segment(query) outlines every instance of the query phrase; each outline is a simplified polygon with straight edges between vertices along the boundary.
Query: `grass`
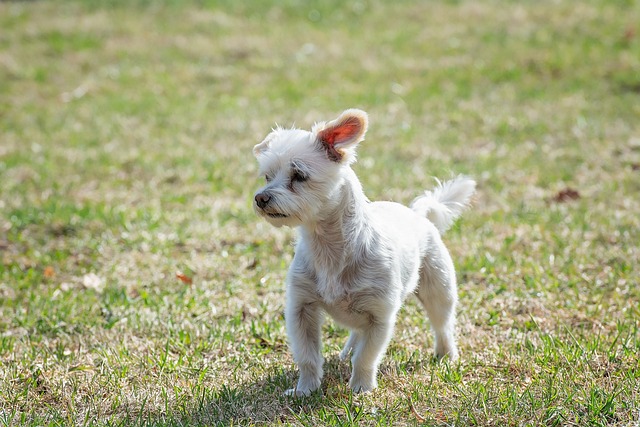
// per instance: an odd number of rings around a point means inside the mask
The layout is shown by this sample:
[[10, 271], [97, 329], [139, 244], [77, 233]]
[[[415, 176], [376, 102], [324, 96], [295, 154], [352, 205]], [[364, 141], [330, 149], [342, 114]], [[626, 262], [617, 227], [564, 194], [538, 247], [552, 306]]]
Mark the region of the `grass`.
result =
[[[640, 268], [640, 6], [634, 1], [439, 1], [277, 2], [81, 1], [0, 2], [0, 260], [0, 425], [174, 426], [213, 425], [637, 425], [640, 421]], [[433, 363], [428, 321], [413, 300], [406, 303], [380, 373], [380, 388], [371, 394], [353, 396], [348, 390], [349, 367], [336, 359], [347, 332], [328, 321], [324, 329], [326, 364], [322, 393], [297, 401], [281, 395], [296, 379], [283, 324], [284, 276], [292, 255], [293, 230], [273, 228], [253, 215], [250, 198], [260, 182], [251, 150], [275, 123], [307, 127], [353, 106], [370, 113], [371, 126], [356, 169], [370, 198], [407, 202], [438, 178], [464, 172], [479, 180], [476, 206], [444, 237], [458, 267], [460, 287], [459, 334], [462, 356], [459, 364]]]

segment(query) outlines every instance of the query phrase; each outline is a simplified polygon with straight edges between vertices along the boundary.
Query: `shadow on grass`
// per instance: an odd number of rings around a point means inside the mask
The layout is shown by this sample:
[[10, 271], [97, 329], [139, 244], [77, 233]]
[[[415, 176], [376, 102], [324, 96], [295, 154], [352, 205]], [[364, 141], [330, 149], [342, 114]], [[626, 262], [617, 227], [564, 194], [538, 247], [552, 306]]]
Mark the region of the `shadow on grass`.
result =
[[297, 371], [293, 366], [275, 369], [270, 373], [254, 382], [240, 384], [234, 387], [224, 386], [217, 390], [206, 391], [188, 407], [179, 409], [180, 415], [176, 415], [176, 420], [186, 425], [238, 425], [286, 422], [303, 423], [307, 420], [315, 418], [314, 412], [326, 409], [330, 412], [337, 400], [349, 400], [351, 394], [348, 390], [347, 383], [350, 369], [349, 364], [340, 360], [335, 356], [326, 360], [324, 366], [325, 373], [321, 389], [307, 397], [295, 398], [283, 395], [285, 391], [295, 385], [298, 377]]

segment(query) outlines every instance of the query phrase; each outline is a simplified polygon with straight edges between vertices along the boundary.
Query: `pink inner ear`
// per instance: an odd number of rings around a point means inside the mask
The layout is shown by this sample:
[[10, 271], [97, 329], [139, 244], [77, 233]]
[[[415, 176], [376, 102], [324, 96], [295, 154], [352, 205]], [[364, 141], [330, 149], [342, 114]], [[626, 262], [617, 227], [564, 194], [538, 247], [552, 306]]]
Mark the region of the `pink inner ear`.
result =
[[323, 130], [319, 134], [319, 138], [327, 144], [331, 146], [347, 141], [357, 136], [362, 131], [362, 123], [357, 117], [349, 117], [344, 121], [333, 127]]

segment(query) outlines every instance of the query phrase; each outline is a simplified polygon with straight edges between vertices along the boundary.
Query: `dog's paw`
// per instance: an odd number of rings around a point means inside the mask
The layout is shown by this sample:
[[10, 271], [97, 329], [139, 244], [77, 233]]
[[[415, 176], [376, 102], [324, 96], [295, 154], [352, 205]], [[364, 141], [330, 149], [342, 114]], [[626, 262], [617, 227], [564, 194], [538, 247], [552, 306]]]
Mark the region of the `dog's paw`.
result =
[[369, 379], [365, 380], [361, 379], [360, 380], [352, 378], [349, 383], [349, 385], [352, 390], [354, 394], [367, 393], [373, 390], [377, 387], [377, 382], [374, 377], [374, 380]]
[[301, 380], [297, 383], [296, 387], [286, 390], [284, 394], [287, 396], [298, 397], [302, 397], [311, 395], [315, 391], [320, 388], [320, 379], [313, 379], [308, 381]]
[[363, 384], [353, 384], [355, 385], [350, 385], [350, 389], [351, 387], [353, 393], [356, 394], [362, 394], [370, 392], [376, 388], [376, 386], [367, 385]]
[[436, 351], [434, 356], [437, 362], [445, 360], [449, 362], [454, 362], [458, 360], [459, 356], [458, 352], [456, 348], [453, 348], [446, 351], [440, 350], [442, 351]]
[[284, 394], [285, 396], [298, 398], [301, 397], [305, 397], [310, 396], [313, 392], [315, 390], [305, 389], [307, 390], [300, 389], [296, 387], [297, 388], [292, 388], [285, 391]]
[[455, 362], [458, 358], [458, 350], [454, 340], [439, 339], [436, 343], [434, 355], [438, 361], [444, 359], [448, 360], [450, 362]]

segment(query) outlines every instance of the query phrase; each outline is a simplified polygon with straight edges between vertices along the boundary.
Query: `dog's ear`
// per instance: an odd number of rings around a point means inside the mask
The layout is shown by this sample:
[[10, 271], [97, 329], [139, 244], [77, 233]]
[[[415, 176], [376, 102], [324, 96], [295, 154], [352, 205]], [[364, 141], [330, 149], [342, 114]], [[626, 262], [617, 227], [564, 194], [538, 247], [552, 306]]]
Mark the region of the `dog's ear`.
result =
[[350, 109], [345, 111], [336, 119], [327, 123], [320, 123], [315, 125], [311, 131], [316, 135], [317, 140], [325, 150], [330, 160], [338, 162], [342, 162], [346, 160], [351, 160], [355, 158], [355, 153], [354, 148], [356, 144], [363, 140], [368, 126], [368, 117], [365, 111], [355, 109]]
[[258, 156], [269, 148], [270, 144], [276, 137], [279, 130], [279, 128], [277, 128], [272, 130], [265, 138], [262, 142], [254, 146], [253, 151], [255, 157], [259, 157]]

